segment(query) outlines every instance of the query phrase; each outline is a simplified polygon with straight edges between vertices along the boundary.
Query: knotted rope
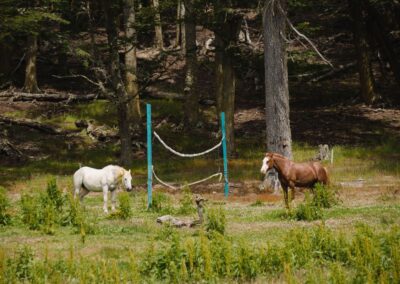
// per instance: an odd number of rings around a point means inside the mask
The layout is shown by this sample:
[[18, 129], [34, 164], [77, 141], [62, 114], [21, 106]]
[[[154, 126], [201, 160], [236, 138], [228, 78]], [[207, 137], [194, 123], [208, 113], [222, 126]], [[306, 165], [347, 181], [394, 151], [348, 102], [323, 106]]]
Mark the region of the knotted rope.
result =
[[174, 190], [182, 189], [183, 187], [198, 184], [206, 181], [212, 178], [219, 176], [219, 182], [221, 181], [223, 174], [221, 173], [217, 173], [212, 175], [208, 177], [191, 183], [184, 185], [178, 186], [174, 186], [163, 181], [157, 176], [154, 170], [154, 166], [153, 165], [152, 170], [153, 174], [157, 181], [161, 184], [165, 186]]
[[222, 142], [224, 138], [223, 136], [218, 144], [211, 148], [200, 153], [196, 153], [190, 154], [181, 153], [173, 149], [165, 143], [155, 131], [154, 130], [154, 135], [160, 142], [165, 148], [174, 154], [181, 157], [196, 157], [204, 155], [213, 151], [222, 145]]

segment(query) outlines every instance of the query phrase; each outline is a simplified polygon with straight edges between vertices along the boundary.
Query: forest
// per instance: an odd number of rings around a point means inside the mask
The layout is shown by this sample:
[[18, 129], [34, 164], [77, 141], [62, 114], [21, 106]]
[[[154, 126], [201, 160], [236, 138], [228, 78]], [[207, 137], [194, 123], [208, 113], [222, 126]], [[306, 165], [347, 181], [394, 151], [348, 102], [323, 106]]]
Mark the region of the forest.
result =
[[[119, 0], [0, 0], [0, 283], [302, 283], [398, 283], [400, 279], [400, 112], [400, 2], [395, 0]], [[102, 169], [108, 165], [117, 165], [110, 176], [95, 189], [83, 177], [88, 168]], [[278, 163], [283, 163], [298, 174], [283, 170]]]

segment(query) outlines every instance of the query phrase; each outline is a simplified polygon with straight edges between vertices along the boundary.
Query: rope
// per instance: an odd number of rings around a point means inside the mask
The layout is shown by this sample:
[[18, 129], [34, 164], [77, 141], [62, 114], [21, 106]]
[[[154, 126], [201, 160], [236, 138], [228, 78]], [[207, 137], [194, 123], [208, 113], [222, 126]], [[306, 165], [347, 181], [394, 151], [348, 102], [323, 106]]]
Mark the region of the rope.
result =
[[185, 186], [189, 186], [201, 183], [206, 181], [214, 177], [219, 176], [219, 181], [221, 181], [223, 174], [221, 173], [217, 173], [203, 179], [181, 186], [176, 187], [163, 181], [156, 175], [154, 170], [154, 166], [153, 165], [152, 170], [153, 174], [157, 181], [161, 184], [165, 186], [174, 190], [182, 189]]
[[218, 144], [211, 148], [205, 151], [200, 153], [196, 153], [190, 154], [181, 153], [173, 149], [165, 143], [155, 131], [154, 130], [154, 135], [161, 143], [165, 148], [174, 154], [181, 157], [195, 157], [207, 154], [207, 153], [211, 152], [221, 146], [224, 138], [223, 136]]

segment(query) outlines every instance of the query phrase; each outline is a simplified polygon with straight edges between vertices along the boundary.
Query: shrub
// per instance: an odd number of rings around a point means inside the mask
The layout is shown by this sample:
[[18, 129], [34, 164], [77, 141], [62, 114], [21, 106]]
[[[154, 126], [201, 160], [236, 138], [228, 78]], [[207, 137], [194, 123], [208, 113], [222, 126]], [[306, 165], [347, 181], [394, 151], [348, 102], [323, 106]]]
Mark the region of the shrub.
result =
[[110, 219], [123, 219], [123, 220], [127, 219], [133, 215], [130, 198], [128, 193], [126, 192], [121, 192], [118, 197], [119, 203], [119, 207], [116, 212], [112, 212], [109, 216]]
[[61, 213], [64, 202], [64, 198], [62, 194], [61, 190], [59, 190], [57, 186], [56, 180], [55, 178], [51, 178], [48, 182], [46, 191], [47, 195], [48, 196], [50, 201], [55, 207], [57, 211]]
[[259, 207], [264, 206], [264, 202], [262, 200], [258, 199], [253, 203], [249, 205], [253, 207]]
[[314, 189], [314, 193], [312, 202], [314, 206], [322, 208], [330, 208], [338, 203], [338, 200], [335, 193], [332, 188], [322, 185], [324, 184], [317, 183]]
[[184, 215], [192, 213], [196, 211], [196, 209], [193, 205], [193, 196], [191, 190], [188, 186], [185, 186], [183, 189], [183, 196], [181, 200], [180, 201], [180, 208], [179, 206], [178, 213], [180, 214], [184, 214]]
[[323, 217], [323, 213], [321, 207], [318, 206], [314, 204], [314, 203], [310, 198], [308, 191], [305, 196], [305, 201], [298, 206], [295, 210], [294, 215], [297, 220], [313, 221], [314, 220], [320, 219]]
[[39, 229], [41, 224], [41, 220], [40, 203], [39, 203], [37, 198], [36, 198], [32, 195], [27, 194], [23, 194], [21, 197], [20, 205], [21, 203], [22, 220], [24, 224], [28, 225], [29, 229], [33, 230], [37, 230]]
[[152, 211], [165, 214], [171, 213], [173, 210], [170, 197], [164, 193], [160, 192], [154, 192], [153, 194], [152, 203], [152, 207], [149, 209]]
[[223, 235], [225, 231], [226, 221], [225, 211], [223, 207], [218, 207], [216, 208], [211, 208], [207, 210], [206, 215], [206, 231], [211, 232], [215, 231]]
[[10, 203], [6, 194], [6, 190], [2, 187], [0, 187], [0, 226], [2, 226], [9, 225], [11, 222], [11, 216], [9, 213], [9, 211]]
[[17, 258], [16, 269], [16, 275], [20, 280], [24, 280], [27, 281], [32, 280], [33, 274], [33, 256], [34, 256], [33, 252], [31, 248], [27, 246], [23, 246], [25, 247], [20, 248], [17, 253], [18, 254]]

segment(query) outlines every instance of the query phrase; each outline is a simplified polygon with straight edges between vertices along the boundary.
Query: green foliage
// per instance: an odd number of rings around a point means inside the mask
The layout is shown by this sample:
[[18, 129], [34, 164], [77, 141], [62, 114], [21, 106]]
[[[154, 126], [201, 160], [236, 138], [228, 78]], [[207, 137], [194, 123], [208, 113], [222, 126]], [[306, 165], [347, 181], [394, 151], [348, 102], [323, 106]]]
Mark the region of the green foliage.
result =
[[196, 211], [196, 209], [193, 205], [193, 195], [190, 188], [187, 186], [186, 185], [183, 189], [183, 196], [181, 200], [180, 201], [180, 206], [178, 210], [178, 214], [182, 214], [184, 215], [192, 213]]
[[28, 225], [29, 229], [34, 230], [38, 230], [40, 226], [41, 222], [41, 217], [40, 204], [38, 198], [32, 195], [26, 194], [21, 195], [21, 200], [20, 204], [21, 206], [22, 220], [24, 224]]
[[208, 209], [206, 213], [206, 230], [209, 232], [217, 232], [223, 235], [225, 233], [226, 219], [225, 209], [221, 206], [222, 207], [210, 208]]
[[314, 188], [313, 200], [312, 201], [313, 205], [320, 208], [330, 208], [335, 205], [338, 204], [338, 198], [336, 197], [336, 193], [334, 192], [332, 188], [322, 185], [324, 184], [317, 183]]
[[34, 271], [33, 270], [33, 256], [34, 256], [33, 252], [31, 248], [27, 246], [23, 246], [25, 247], [20, 248], [17, 253], [16, 268], [16, 277], [20, 280], [28, 281], [32, 280]]
[[58, 213], [62, 214], [62, 209], [64, 202], [64, 198], [62, 194], [61, 190], [59, 190], [57, 186], [56, 180], [55, 178], [51, 178], [48, 182], [46, 192], [50, 202], [53, 204]]
[[250, 206], [255, 207], [259, 207], [264, 206], [264, 202], [261, 200], [257, 199], [254, 203], [250, 204]]
[[10, 202], [7, 196], [5, 188], [1, 187], [0, 188], [0, 226], [3, 226], [11, 224], [11, 216], [9, 212]]
[[320, 219], [323, 217], [323, 213], [321, 207], [316, 205], [315, 204], [311, 199], [309, 193], [307, 192], [305, 196], [305, 201], [298, 206], [295, 210], [294, 215], [297, 220], [313, 221], [314, 220]]
[[132, 210], [130, 197], [128, 193], [126, 192], [121, 192], [118, 197], [119, 203], [119, 207], [116, 212], [112, 212], [109, 216], [110, 219], [121, 219], [125, 220], [132, 216], [133, 214]]
[[46, 251], [39, 253], [45, 258], [34, 260], [32, 249], [27, 246], [20, 248], [13, 257], [6, 256], [4, 251], [0, 250], [0, 279], [8, 283], [28, 282], [39, 283], [54, 283], [61, 279], [77, 279], [82, 282], [106, 283], [110, 282], [129, 283], [144, 283], [229, 282], [257, 282], [267, 279], [275, 280], [282, 279], [289, 283], [296, 283], [298, 275], [304, 275], [306, 283], [399, 283], [400, 250], [398, 245], [400, 241], [400, 228], [394, 225], [387, 231], [377, 232], [372, 228], [364, 225], [358, 227], [354, 235], [345, 240], [343, 235], [322, 225], [305, 228], [296, 228], [288, 232], [281, 242], [273, 245], [253, 243], [245, 239], [234, 240], [215, 231], [211, 240], [202, 229], [194, 236], [184, 237], [174, 231], [165, 239], [150, 243], [143, 256], [138, 257], [130, 248], [127, 260], [100, 258], [76, 258], [72, 245], [68, 256], [58, 259], [49, 259]]
[[159, 213], [167, 214], [173, 212], [172, 204], [171, 200], [169, 196], [162, 192], [153, 192], [152, 205], [153, 206], [149, 209], [152, 211]]

